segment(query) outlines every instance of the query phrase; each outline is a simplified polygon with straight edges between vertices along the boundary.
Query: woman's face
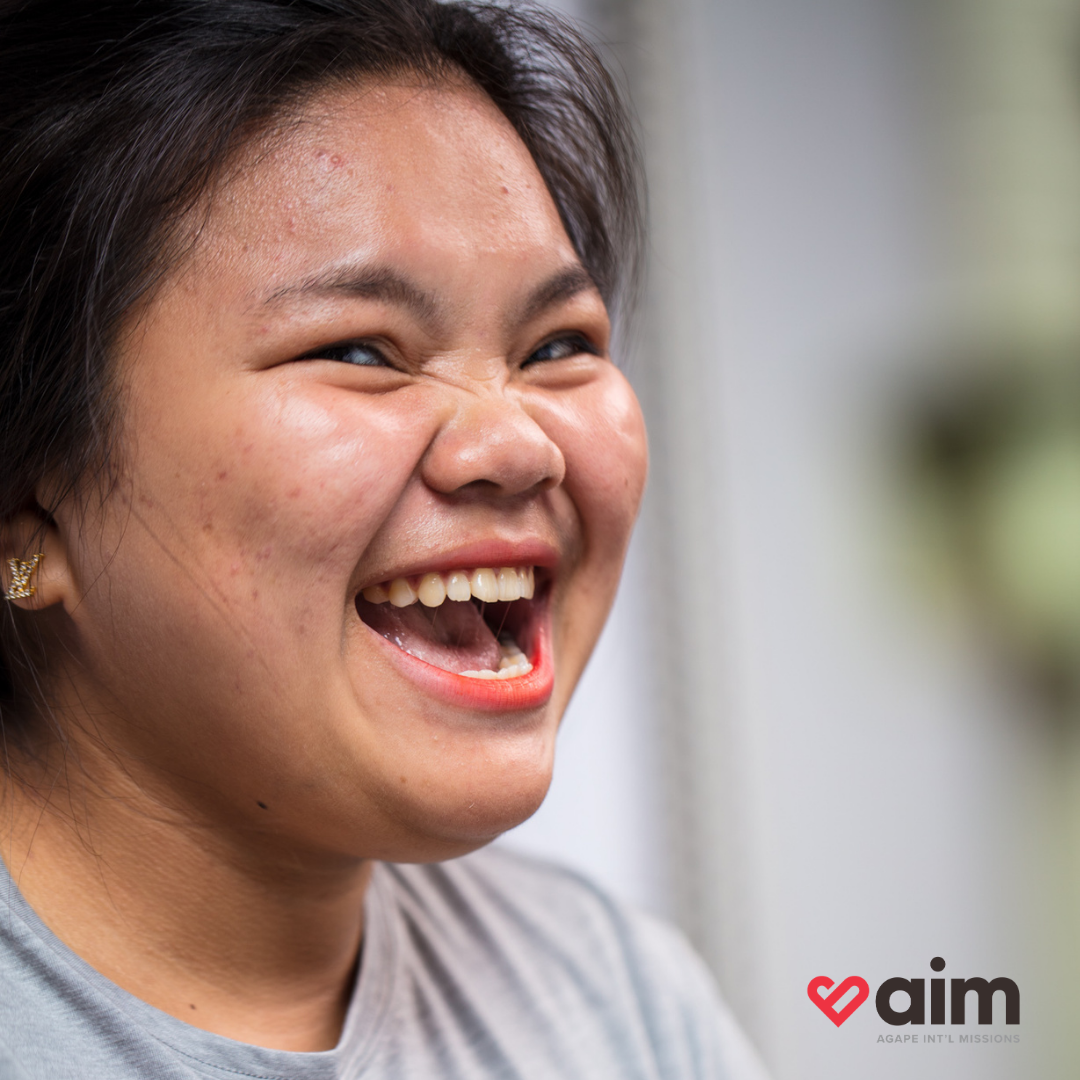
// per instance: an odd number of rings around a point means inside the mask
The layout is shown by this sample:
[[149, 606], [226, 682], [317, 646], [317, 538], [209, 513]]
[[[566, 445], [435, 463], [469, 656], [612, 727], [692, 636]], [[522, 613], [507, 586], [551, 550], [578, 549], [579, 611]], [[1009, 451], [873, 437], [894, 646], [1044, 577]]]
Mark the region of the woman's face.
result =
[[[609, 323], [604, 304], [582, 268], [534, 163], [506, 119], [473, 88], [400, 84], [323, 95], [283, 141], [255, 150], [216, 193], [192, 254], [133, 322], [120, 347], [122, 481], [103, 503], [65, 507], [57, 517], [69, 583], [63, 598], [75, 628], [66, 704], [91, 714], [104, 744], [143, 791], [215, 821], [333, 854], [406, 860], [445, 857], [489, 839], [533, 813], [548, 788], [557, 724], [610, 607], [645, 478], [646, 452], [641, 415], [632, 391], [608, 357]], [[493, 600], [528, 588], [533, 599]]]

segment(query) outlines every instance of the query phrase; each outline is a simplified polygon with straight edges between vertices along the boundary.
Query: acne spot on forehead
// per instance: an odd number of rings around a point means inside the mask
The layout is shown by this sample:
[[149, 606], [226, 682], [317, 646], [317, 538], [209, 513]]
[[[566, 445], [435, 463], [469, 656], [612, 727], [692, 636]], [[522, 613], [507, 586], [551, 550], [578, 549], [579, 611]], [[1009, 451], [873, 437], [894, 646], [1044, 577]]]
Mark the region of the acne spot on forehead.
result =
[[324, 173], [332, 173], [343, 168], [345, 164], [345, 158], [342, 153], [323, 147], [316, 147], [311, 151], [316, 169]]

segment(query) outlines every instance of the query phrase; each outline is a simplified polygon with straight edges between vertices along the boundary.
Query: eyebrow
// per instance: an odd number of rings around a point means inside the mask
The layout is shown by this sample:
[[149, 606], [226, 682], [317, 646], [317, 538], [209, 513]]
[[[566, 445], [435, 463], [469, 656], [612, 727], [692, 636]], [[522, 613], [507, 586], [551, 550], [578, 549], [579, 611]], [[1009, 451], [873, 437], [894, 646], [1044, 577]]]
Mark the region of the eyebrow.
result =
[[[409, 309], [426, 322], [433, 322], [437, 316], [438, 306], [434, 297], [401, 274], [387, 267], [373, 266], [344, 266], [280, 288], [266, 298], [263, 304], [270, 305], [291, 297], [337, 295], [381, 301]], [[596, 290], [595, 282], [582, 265], [574, 264], [559, 271], [538, 286], [524, 301], [514, 315], [514, 321], [525, 324], [546, 310], [583, 292]]]
[[381, 301], [413, 310], [423, 321], [434, 321], [437, 306], [433, 296], [420, 288], [404, 276], [386, 267], [370, 266], [346, 266], [337, 268], [300, 282], [282, 287], [267, 297], [264, 303], [270, 305], [283, 299], [299, 296], [321, 296], [338, 294], [351, 297]]
[[517, 313], [517, 320], [522, 323], [528, 322], [549, 308], [587, 291], [598, 291], [592, 278], [582, 265], [574, 264], [558, 272], [535, 289], [525, 301]]

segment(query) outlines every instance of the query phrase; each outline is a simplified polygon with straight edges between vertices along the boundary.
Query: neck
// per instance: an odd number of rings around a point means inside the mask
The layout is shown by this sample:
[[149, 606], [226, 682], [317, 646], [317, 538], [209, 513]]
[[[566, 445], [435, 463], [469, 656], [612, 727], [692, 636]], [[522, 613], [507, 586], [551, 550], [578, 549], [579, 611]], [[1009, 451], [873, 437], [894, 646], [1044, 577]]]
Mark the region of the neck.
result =
[[371, 862], [314, 854], [273, 835], [185, 813], [150, 796], [128, 768], [102, 768], [103, 758], [72, 765], [65, 755], [5, 784], [3, 806], [7, 827], [0, 836], [0, 852], [27, 902], [62, 941], [103, 975], [142, 1000], [194, 1026], [245, 1042], [277, 1049], [304, 1051], [331, 1049], [337, 1043], [350, 997], [363, 929], [362, 900], [370, 876]]

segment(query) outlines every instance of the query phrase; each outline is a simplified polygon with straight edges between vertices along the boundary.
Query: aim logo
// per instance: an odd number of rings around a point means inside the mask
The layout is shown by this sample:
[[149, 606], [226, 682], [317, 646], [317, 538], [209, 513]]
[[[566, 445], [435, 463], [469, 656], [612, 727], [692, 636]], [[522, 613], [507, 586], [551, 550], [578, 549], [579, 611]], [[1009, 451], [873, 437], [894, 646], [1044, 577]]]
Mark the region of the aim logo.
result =
[[[999, 977], [989, 981], [981, 977], [953, 978], [949, 990], [950, 1022], [953, 1026], [966, 1024], [966, 1004], [969, 993], [977, 994], [977, 1022], [981, 1024], [992, 1024], [995, 993], [1004, 995], [1005, 1024], [1014, 1025], [1020, 1023], [1020, 994], [1017, 984], [1009, 978]], [[875, 997], [875, 1007], [880, 1018], [892, 1026], [926, 1024], [926, 979], [886, 978], [878, 988]], [[869, 998], [870, 989], [866, 980], [858, 976], [850, 976], [836, 985], [830, 977], [820, 976], [811, 980], [807, 987], [808, 997], [834, 1025], [839, 1027]], [[930, 1025], [946, 1024], [946, 978], [931, 978], [930, 983]], [[899, 992], [905, 994], [908, 1000], [907, 1009], [895, 1010], [891, 1003], [892, 995]], [[933, 972], [941, 972], [946, 966], [944, 958], [936, 957], [929, 962]]]

